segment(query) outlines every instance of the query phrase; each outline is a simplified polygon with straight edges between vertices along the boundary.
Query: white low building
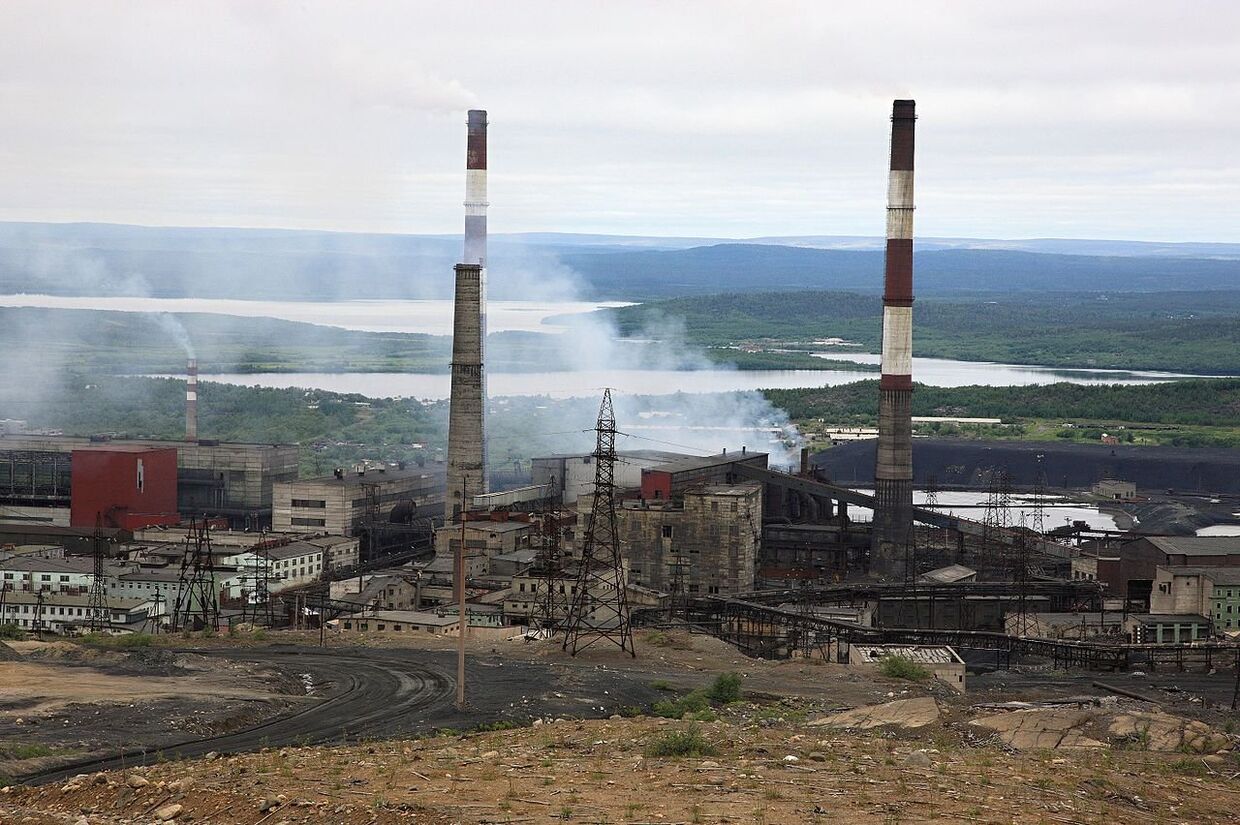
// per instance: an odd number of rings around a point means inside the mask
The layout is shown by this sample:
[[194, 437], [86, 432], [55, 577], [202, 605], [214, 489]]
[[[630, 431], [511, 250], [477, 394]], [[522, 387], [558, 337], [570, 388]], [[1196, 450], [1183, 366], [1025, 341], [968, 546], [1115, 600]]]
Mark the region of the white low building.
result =
[[[84, 630], [91, 622], [91, 597], [90, 593], [74, 594], [50, 591], [40, 592], [6, 592], [1, 613], [0, 624], [12, 624], [25, 631], [40, 631], [65, 635]], [[147, 620], [155, 615], [153, 603], [149, 599], [131, 598], [111, 598], [107, 600], [109, 630], [134, 632], [148, 629]]]

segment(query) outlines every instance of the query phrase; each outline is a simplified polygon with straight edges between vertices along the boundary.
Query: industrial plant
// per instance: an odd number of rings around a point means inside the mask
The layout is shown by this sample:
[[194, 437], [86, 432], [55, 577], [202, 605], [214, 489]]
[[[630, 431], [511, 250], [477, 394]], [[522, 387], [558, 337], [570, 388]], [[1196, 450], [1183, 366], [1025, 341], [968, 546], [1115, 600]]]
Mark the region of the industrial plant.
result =
[[[1235, 655], [1240, 614], [1231, 614], [1229, 566], [1240, 566], [1240, 545], [1231, 537], [1185, 539], [1062, 528], [1045, 523], [1047, 480], [1040, 455], [1036, 475], [1015, 486], [1007, 466], [981, 466], [969, 483], [987, 495], [985, 511], [973, 517], [936, 505], [934, 484], [921, 483], [922, 504], [915, 504], [912, 341], [915, 103], [897, 99], [892, 107], [878, 427], [873, 441], [856, 441], [818, 457], [803, 449], [797, 466], [773, 466], [769, 453], [736, 443], [708, 456], [665, 450], [617, 450], [626, 422], [617, 419], [610, 391], [603, 392], [593, 451], [534, 457], [527, 485], [494, 490], [487, 464], [486, 321], [487, 287], [487, 112], [468, 111], [466, 136], [464, 245], [455, 278], [447, 459], [409, 466], [359, 458], [323, 477], [300, 478], [297, 445], [226, 443], [199, 433], [199, 361], [190, 357], [185, 376], [185, 433], [183, 441], [9, 433], [0, 435], [2, 616], [23, 630], [60, 634], [149, 632], [258, 623], [275, 628], [315, 626], [339, 632], [390, 633], [423, 627], [498, 638], [534, 632], [574, 654], [600, 641], [632, 657], [635, 626], [692, 627], [763, 658], [815, 655], [846, 663], [850, 645], [917, 644], [996, 652], [1007, 660], [1037, 654], [1072, 667], [1213, 666]], [[872, 458], [872, 474], [832, 479], [833, 458], [856, 447]], [[1101, 495], [1133, 500], [1137, 487], [1109, 478]], [[1023, 494], [1033, 521], [1015, 523], [1013, 500]]]

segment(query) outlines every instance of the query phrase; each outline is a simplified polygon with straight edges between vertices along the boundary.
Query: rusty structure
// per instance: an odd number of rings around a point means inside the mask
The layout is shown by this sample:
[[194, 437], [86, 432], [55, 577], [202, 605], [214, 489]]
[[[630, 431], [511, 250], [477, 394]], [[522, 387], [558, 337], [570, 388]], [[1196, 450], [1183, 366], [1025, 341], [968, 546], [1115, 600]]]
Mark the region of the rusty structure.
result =
[[891, 147], [888, 193], [885, 280], [883, 307], [879, 426], [875, 472], [875, 506], [872, 551], [879, 567], [893, 570], [903, 562], [905, 548], [911, 543], [913, 529], [912, 390], [913, 220], [915, 103], [911, 100], [896, 100], [893, 105]]
[[189, 358], [187, 364], [186, 396], [185, 407], [185, 441], [198, 441], [198, 417], [197, 406], [198, 384], [198, 362], [196, 358]]
[[616, 507], [615, 462], [616, 421], [609, 388], [604, 393], [596, 425], [595, 478], [592, 504], [588, 517], [582, 545], [579, 571], [565, 627], [563, 649], [574, 655], [600, 640], [610, 641], [635, 657], [626, 575], [620, 550]]
[[486, 334], [487, 180], [487, 113], [483, 110], [469, 110], [467, 121], [465, 226], [462, 264], [455, 266], [454, 316], [451, 379], [448, 459], [444, 520], [451, 522], [460, 518], [474, 496], [487, 492], [485, 420], [486, 386], [484, 367]]

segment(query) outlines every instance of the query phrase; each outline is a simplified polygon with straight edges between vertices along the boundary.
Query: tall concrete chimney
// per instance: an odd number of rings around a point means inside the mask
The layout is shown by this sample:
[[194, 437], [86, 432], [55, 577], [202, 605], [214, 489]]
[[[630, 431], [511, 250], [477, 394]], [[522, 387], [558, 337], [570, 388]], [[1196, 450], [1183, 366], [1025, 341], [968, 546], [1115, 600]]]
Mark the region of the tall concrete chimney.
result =
[[455, 521], [468, 506], [472, 496], [487, 492], [484, 435], [484, 408], [483, 351], [484, 341], [479, 309], [485, 272], [478, 263], [455, 265], [455, 292], [446, 496], [445, 503], [445, 521]]
[[877, 562], [889, 569], [902, 561], [913, 531], [911, 406], [912, 394], [913, 217], [915, 101], [897, 99], [893, 104], [887, 223], [885, 282], [883, 310], [879, 421], [879, 433], [875, 474], [875, 509], [873, 529], [873, 545]]
[[196, 358], [189, 358], [187, 365], [187, 374], [185, 412], [185, 441], [196, 441], [198, 437], [197, 432], [197, 401], [198, 379], [198, 363]]
[[486, 386], [484, 364], [486, 334], [487, 176], [487, 118], [485, 110], [469, 110], [467, 118], [467, 133], [464, 262], [455, 266], [455, 287], [447, 482], [445, 502], [445, 521], [453, 521], [468, 508], [472, 496], [487, 492], [485, 421]]

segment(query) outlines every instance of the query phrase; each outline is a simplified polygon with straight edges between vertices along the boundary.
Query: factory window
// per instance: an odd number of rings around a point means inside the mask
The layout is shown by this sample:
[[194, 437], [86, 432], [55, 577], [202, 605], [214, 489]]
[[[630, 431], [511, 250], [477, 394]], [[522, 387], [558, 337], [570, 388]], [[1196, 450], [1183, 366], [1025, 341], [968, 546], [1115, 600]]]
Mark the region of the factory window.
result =
[[663, 538], [673, 538], [673, 529], [672, 525], [663, 525], [661, 529], [661, 534]]
[[41, 581], [50, 581], [51, 579], [50, 573], [46, 575], [41, 575]]
[[712, 512], [717, 512], [719, 508], [719, 504], [718, 501], [711, 501], [711, 508]]
[[292, 499], [291, 504], [293, 507], [315, 509], [325, 509], [326, 504], [326, 500], [296, 499]]
[[66, 575], [62, 575], [58, 578], [60, 582], [68, 582], [70, 577]]
[[136, 466], [136, 487], [139, 492], [144, 491], [144, 464], [142, 459], [138, 459]]
[[732, 525], [729, 529], [730, 536], [735, 537], [739, 537], [739, 525]]
[[325, 519], [319, 519], [292, 517], [291, 524], [299, 526], [308, 526], [325, 527]]
[[344, 627], [347, 631], [352, 629], [352, 623], [348, 621], [344, 621]]

